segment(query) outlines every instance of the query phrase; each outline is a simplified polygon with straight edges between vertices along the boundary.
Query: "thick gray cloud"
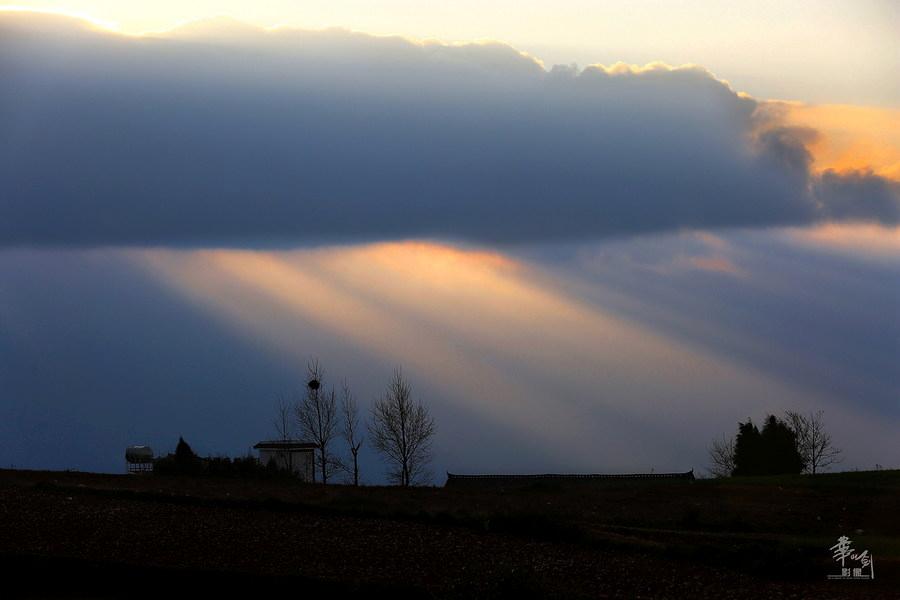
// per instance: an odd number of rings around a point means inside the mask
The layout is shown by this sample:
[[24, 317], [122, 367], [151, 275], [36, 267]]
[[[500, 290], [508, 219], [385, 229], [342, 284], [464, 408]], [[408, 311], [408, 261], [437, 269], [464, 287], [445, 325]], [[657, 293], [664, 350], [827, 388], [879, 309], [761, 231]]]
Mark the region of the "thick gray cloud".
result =
[[900, 224], [900, 184], [877, 176], [871, 172], [861, 171], [850, 173], [838, 173], [832, 170], [826, 170], [816, 181], [816, 195], [827, 215], [835, 220], [867, 220], [890, 224]]
[[687, 227], [759, 226], [808, 222], [822, 218], [879, 218], [896, 213], [896, 199], [847, 205], [840, 182], [824, 181], [830, 211], [812, 193], [802, 134], [794, 130], [770, 130], [748, 146], [746, 139], [760, 127], [756, 101], [740, 96], [700, 68], [614, 73], [601, 68], [545, 70], [534, 60], [502, 44], [447, 46], [344, 32], [261, 31], [231, 27], [223, 39], [198, 26], [156, 38], [131, 38], [93, 31], [65, 18], [10, 14], [0, 17], [0, 245], [254, 245], [427, 236], [495, 242], [520, 242], [585, 238]]

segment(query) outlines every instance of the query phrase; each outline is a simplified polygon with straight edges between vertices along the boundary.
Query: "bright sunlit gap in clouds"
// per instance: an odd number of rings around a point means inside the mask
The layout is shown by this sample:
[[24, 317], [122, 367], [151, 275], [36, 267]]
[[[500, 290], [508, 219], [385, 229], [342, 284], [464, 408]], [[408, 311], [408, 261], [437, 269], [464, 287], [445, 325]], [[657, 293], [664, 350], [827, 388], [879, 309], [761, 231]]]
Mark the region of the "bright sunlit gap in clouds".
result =
[[878, 175], [900, 181], [900, 109], [849, 106], [845, 105], [808, 105], [793, 103], [785, 105], [787, 111], [786, 120], [792, 125], [815, 129], [818, 133], [808, 146], [815, 161], [815, 169], [833, 169], [840, 171], [871, 169]]
[[97, 18], [87, 13], [74, 10], [69, 10], [62, 8], [33, 7], [21, 5], [0, 5], [0, 12], [25, 13], [33, 13], [41, 15], [54, 15], [74, 18], [84, 21], [102, 29], [108, 30], [112, 32], [123, 33], [120, 29], [117, 23]]
[[[188, 251], [151, 250], [134, 253], [134, 259], [199, 306], [217, 313], [224, 323], [254, 340], [263, 340], [272, 355], [302, 367], [310, 352], [301, 342], [311, 327], [328, 331], [344, 344], [364, 349], [380, 360], [401, 364], [439, 391], [438, 398], [452, 398], [455, 408], [475, 414], [478, 422], [511, 427], [548, 448], [555, 461], [592, 465], [597, 453], [613, 453], [606, 468], [621, 470], [636, 469], [667, 444], [682, 443], [695, 422], [707, 424], [710, 418], [776, 409], [779, 401], [793, 405], [824, 405], [809, 391], [695, 343], [650, 328], [633, 319], [626, 319], [569, 293], [579, 288], [578, 282], [549, 274], [538, 266], [496, 253], [421, 242], [407, 242], [280, 252], [216, 250]], [[714, 277], [735, 275], [708, 262], [728, 260], [700, 254], [697, 261], [674, 259], [667, 268], [709, 271]], [[852, 428], [867, 427], [868, 417], [851, 413], [835, 398], [827, 403], [829, 412]], [[703, 239], [706, 246], [725, 250], [728, 244], [719, 238]], [[458, 466], [475, 459], [447, 450]], [[448, 440], [458, 435], [459, 423], [451, 422]], [[653, 443], [637, 432], [654, 429]], [[761, 274], [740, 285], [759, 285]], [[813, 236], [809, 243], [829, 243], [829, 239]], [[591, 283], [593, 293], [604, 288], [603, 283]], [[658, 270], [655, 277], [667, 278], [666, 270]]]

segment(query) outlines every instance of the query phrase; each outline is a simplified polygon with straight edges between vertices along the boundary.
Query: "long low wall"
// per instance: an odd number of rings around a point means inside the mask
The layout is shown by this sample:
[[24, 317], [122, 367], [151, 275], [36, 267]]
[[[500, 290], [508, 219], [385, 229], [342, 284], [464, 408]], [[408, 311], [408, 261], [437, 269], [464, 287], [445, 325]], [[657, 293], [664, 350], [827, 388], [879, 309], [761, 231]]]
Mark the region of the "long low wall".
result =
[[536, 474], [514, 475], [492, 474], [478, 474], [468, 475], [447, 473], [447, 480], [444, 486], [517, 486], [543, 483], [557, 484], [622, 481], [676, 480], [687, 481], [695, 480], [693, 470], [677, 473], [643, 473], [621, 474]]

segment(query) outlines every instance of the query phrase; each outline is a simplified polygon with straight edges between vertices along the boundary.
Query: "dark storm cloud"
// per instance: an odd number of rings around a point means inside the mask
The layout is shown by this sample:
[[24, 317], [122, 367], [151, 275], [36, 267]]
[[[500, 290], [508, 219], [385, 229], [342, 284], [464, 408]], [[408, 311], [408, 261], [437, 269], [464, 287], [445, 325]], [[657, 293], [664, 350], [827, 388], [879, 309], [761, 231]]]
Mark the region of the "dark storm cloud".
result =
[[875, 175], [871, 172], [863, 171], [848, 173], [838, 173], [832, 170], [827, 170], [816, 180], [816, 196], [822, 204], [822, 208], [828, 216], [836, 220], [867, 220], [896, 225], [900, 222], [900, 184]]
[[[756, 101], [738, 95], [701, 68], [653, 68], [641, 71], [543, 69], [536, 61], [502, 44], [452, 46], [373, 37], [341, 31], [303, 32], [228, 28], [227, 44], [198, 26], [156, 38], [131, 38], [88, 30], [66, 19], [8, 14], [0, 19], [0, 245], [247, 245], [428, 236], [495, 242], [521, 242], [582, 238], [689, 227], [759, 226], [810, 222], [822, 218], [882, 218], [897, 199], [858, 204], [840, 194], [859, 185], [828, 181], [811, 188], [802, 132], [769, 127], [748, 147], [747, 138], [760, 128]], [[828, 207], [811, 195], [810, 189], [824, 189]]]

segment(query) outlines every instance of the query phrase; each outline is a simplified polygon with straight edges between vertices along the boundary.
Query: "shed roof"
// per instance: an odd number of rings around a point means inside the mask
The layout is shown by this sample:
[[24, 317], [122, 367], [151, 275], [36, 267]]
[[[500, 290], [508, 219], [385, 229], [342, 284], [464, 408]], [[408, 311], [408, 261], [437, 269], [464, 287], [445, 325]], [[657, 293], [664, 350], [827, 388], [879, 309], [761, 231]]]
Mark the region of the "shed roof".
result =
[[143, 463], [152, 462], [154, 457], [153, 450], [148, 446], [141, 445], [139, 446], [128, 446], [125, 453], [126, 461], [134, 463]]
[[254, 449], [266, 449], [289, 450], [307, 450], [311, 451], [319, 447], [317, 444], [310, 442], [304, 442], [296, 440], [273, 440], [271, 441], [261, 441], [253, 446]]

